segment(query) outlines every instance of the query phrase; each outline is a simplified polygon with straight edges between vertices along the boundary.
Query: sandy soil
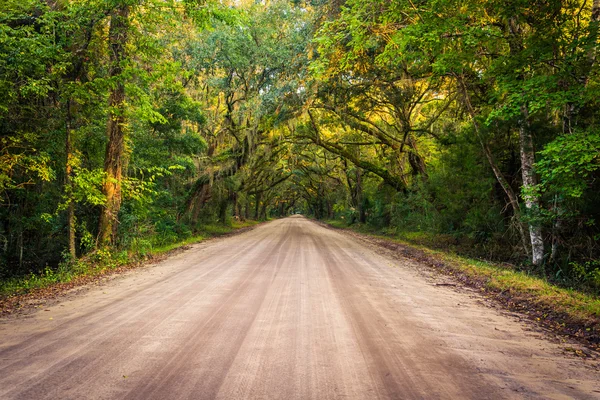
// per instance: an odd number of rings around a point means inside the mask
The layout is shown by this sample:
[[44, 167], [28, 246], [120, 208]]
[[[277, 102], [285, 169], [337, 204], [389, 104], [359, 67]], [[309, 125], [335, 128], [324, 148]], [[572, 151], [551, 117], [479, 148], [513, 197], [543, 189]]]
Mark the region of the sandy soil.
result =
[[479, 295], [438, 285], [412, 261], [394, 259], [341, 232], [327, 229], [299, 216], [273, 221], [246, 233], [201, 244], [145, 270], [132, 273], [29, 316], [0, 322], [0, 399], [377, 399], [494, 399], [499, 398], [600, 399], [600, 373], [595, 362], [564, 356], [562, 346], [547, 340], [517, 320], [482, 304]]

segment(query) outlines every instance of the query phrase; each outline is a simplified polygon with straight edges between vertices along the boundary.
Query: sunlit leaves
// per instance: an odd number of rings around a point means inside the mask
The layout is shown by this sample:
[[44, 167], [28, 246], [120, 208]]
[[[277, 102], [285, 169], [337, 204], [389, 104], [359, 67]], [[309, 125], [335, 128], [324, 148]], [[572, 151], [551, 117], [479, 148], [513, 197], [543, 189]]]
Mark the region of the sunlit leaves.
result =
[[540, 174], [542, 181], [540, 188], [545, 191], [562, 196], [580, 198], [589, 187], [594, 173], [600, 169], [600, 133], [597, 129], [590, 131], [579, 131], [571, 135], [562, 135], [546, 145], [539, 153], [540, 159], [536, 165], [536, 171]]
[[5, 191], [13, 189], [23, 189], [25, 186], [33, 184], [37, 181], [50, 181], [56, 176], [50, 165], [50, 157], [45, 153], [37, 150], [31, 147], [37, 138], [34, 134], [21, 132], [17, 135], [0, 137], [0, 202], [4, 201]]

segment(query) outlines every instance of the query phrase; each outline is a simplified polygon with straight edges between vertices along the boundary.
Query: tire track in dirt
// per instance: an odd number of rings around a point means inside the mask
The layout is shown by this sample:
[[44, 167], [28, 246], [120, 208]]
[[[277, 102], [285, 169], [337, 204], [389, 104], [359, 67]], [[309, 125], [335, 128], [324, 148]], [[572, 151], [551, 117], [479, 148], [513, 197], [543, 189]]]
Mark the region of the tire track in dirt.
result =
[[237, 236], [219, 239], [172, 257], [151, 268], [138, 271], [26, 318], [0, 321], [0, 398], [5, 399], [254, 399], [275, 398], [298, 399], [370, 398], [391, 399], [571, 398], [586, 399], [600, 398], [600, 377], [595, 364], [562, 355], [560, 346], [533, 335], [523, 324], [481, 304], [478, 295], [434, 286], [414, 261], [392, 259], [342, 233], [324, 228], [300, 216], [274, 221]]

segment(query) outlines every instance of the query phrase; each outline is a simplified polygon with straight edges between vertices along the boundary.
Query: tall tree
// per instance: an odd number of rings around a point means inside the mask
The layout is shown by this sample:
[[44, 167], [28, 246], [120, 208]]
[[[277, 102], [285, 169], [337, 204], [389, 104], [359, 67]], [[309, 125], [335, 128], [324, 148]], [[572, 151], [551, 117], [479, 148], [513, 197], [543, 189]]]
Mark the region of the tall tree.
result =
[[108, 36], [110, 61], [109, 76], [113, 81], [109, 97], [109, 117], [107, 125], [107, 133], [108, 139], [104, 164], [105, 179], [101, 190], [107, 199], [102, 211], [99, 224], [98, 243], [103, 246], [116, 243], [118, 224], [118, 216], [122, 199], [122, 190], [123, 168], [125, 149], [126, 120], [125, 113], [125, 85], [123, 73], [123, 65], [127, 57], [126, 51], [130, 27], [129, 15], [131, 6], [125, 1], [116, 6], [110, 15], [110, 26]]

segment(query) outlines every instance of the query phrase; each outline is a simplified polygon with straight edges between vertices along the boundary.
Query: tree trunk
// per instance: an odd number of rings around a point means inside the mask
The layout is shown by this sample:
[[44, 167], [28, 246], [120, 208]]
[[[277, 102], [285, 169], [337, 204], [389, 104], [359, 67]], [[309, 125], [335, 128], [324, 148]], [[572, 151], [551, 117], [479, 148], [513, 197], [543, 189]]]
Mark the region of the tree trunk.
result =
[[255, 195], [255, 211], [254, 216], [255, 220], [259, 220], [260, 218], [259, 212], [260, 210], [260, 206], [261, 194], [260, 192]]
[[267, 203], [266, 201], [262, 203], [260, 214], [260, 219], [263, 220], [267, 220]]
[[229, 204], [229, 200], [230, 199], [226, 198], [222, 200], [221, 201], [219, 205], [219, 220], [221, 223], [225, 223], [227, 218], [227, 212]]
[[199, 190], [195, 191], [194, 195], [188, 204], [188, 213], [190, 216], [190, 221], [193, 227], [198, 223], [199, 216], [202, 209], [204, 205], [212, 196], [212, 190], [210, 182], [206, 182], [200, 185]]
[[19, 230], [17, 241], [17, 246], [19, 250], [19, 270], [22, 271], [23, 265], [24, 242], [23, 232], [23, 229], [22, 226]]
[[244, 209], [244, 215], [245, 219], [249, 219], [250, 217], [250, 196], [248, 195], [246, 195], [246, 201]]
[[72, 178], [73, 161], [72, 148], [71, 110], [71, 101], [70, 98], [67, 102], [66, 118], [65, 125], [66, 134], [65, 147], [66, 156], [65, 173], [65, 190], [67, 198], [67, 219], [68, 241], [68, 249], [72, 260], [76, 260], [76, 252], [75, 205], [73, 197], [73, 192], [74, 190]]
[[233, 215], [235, 220], [241, 220], [242, 218], [240, 210], [238, 194], [236, 191], [231, 191], [230, 194], [230, 200], [233, 204], [232, 209]]
[[551, 251], [549, 259], [552, 262], [556, 261], [558, 256], [558, 252], [560, 243], [560, 233], [562, 226], [561, 218], [560, 213], [560, 207], [558, 204], [558, 195], [555, 195], [554, 198], [553, 212], [556, 216], [556, 217], [553, 223], [552, 230]]
[[412, 170], [414, 176], [420, 176], [424, 178], [427, 178], [426, 168], [424, 159], [420, 155], [417, 150], [416, 146], [416, 142], [413, 137], [409, 134], [406, 135], [407, 139], [406, 142], [409, 148], [408, 155], [408, 160]]
[[284, 217], [285, 215], [285, 206], [286, 206], [285, 202], [280, 202], [279, 204], [278, 211], [279, 217]]
[[121, 204], [121, 189], [125, 134], [124, 130], [125, 120], [124, 112], [125, 106], [125, 87], [122, 75], [122, 63], [126, 57], [125, 49], [128, 38], [129, 20], [129, 5], [122, 5], [111, 13], [111, 20], [109, 32], [110, 66], [110, 77], [116, 80], [109, 97], [109, 117], [107, 128], [108, 142], [106, 148], [104, 167], [105, 176], [102, 191], [106, 198], [106, 203], [101, 213], [99, 226], [98, 243], [101, 246], [113, 245], [116, 241], [118, 226], [118, 215]]
[[538, 266], [542, 265], [544, 258], [544, 245], [541, 224], [534, 219], [539, 209], [540, 203], [539, 197], [534, 191], [537, 181], [534, 169], [535, 157], [533, 142], [531, 133], [528, 122], [528, 112], [527, 108], [524, 104], [521, 108], [522, 116], [519, 127], [521, 165], [523, 188], [523, 196], [526, 208], [529, 214], [529, 230], [532, 249], [532, 261], [533, 265]]
[[356, 170], [356, 183], [355, 187], [356, 193], [356, 199], [358, 207], [359, 219], [360, 224], [366, 224], [366, 213], [363, 195], [362, 180], [362, 172], [358, 167]]
[[464, 103], [471, 118], [475, 133], [482, 148], [485, 156], [493, 172], [496, 179], [505, 193], [511, 206], [523, 248], [527, 255], [531, 255], [531, 250], [530, 243], [525, 234], [525, 229], [521, 220], [521, 212], [518, 197], [500, 170], [495, 161], [492, 153], [488, 145], [485, 141], [481, 132], [476, 116], [475, 110], [471, 102], [469, 94], [466, 85], [462, 76], [456, 76], [463, 95]]
[[[529, 123], [529, 113], [527, 104], [523, 103], [520, 108], [521, 112], [519, 123], [519, 135], [522, 181], [522, 194], [529, 217], [529, 228], [531, 248], [531, 256], [532, 264], [536, 266], [542, 265], [544, 258], [544, 246], [541, 223], [535, 220], [535, 214], [539, 211], [540, 202], [539, 195], [534, 192], [537, 181], [534, 170], [535, 156], [532, 135]], [[522, 34], [523, 36], [523, 30], [515, 16], [508, 20], [507, 30], [510, 32], [509, 46], [511, 56], [518, 57], [524, 48]], [[518, 81], [524, 82], [525, 78], [521, 73], [516, 77]]]

